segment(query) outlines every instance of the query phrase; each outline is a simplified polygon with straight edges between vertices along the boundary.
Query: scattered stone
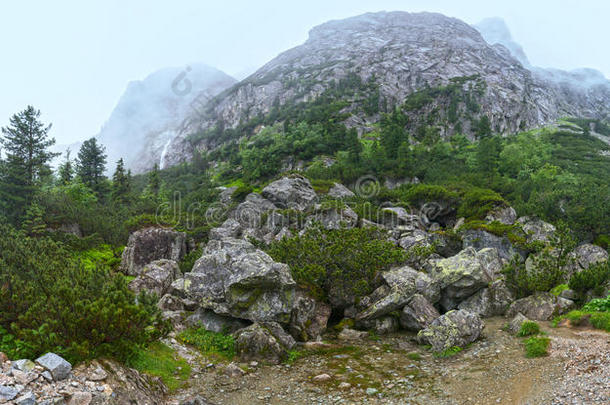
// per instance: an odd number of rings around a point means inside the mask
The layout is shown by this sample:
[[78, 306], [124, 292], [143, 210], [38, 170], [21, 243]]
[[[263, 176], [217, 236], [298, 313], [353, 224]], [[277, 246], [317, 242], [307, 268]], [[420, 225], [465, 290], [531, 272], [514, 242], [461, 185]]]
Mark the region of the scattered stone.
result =
[[287, 357], [287, 350], [290, 350], [294, 345], [294, 339], [289, 335], [284, 332], [280, 332], [281, 327], [277, 323], [274, 328], [269, 328], [269, 324], [265, 325], [254, 323], [254, 324], [235, 333], [236, 350], [241, 359], [245, 361], [258, 360], [263, 360], [278, 364]]
[[75, 392], [71, 397], [68, 403], [68, 405], [88, 405], [91, 403], [92, 399], [92, 394], [89, 392], [83, 391], [79, 391], [81, 392]]
[[19, 397], [15, 400], [15, 404], [18, 405], [35, 405], [37, 404], [36, 397], [32, 392], [29, 392]]
[[224, 374], [232, 378], [242, 376], [246, 374], [247, 373], [236, 364], [232, 362], [226, 366], [224, 370]]
[[467, 310], [475, 313], [482, 317], [488, 317], [504, 315], [515, 298], [512, 292], [507, 287], [504, 280], [495, 280], [490, 286], [479, 291], [459, 304], [457, 308]]
[[351, 388], [351, 384], [347, 382], [341, 382], [338, 386], [338, 388], [343, 390]]
[[20, 359], [20, 360], [13, 361], [11, 366], [13, 370], [14, 369], [24, 372], [29, 372], [33, 370], [35, 366], [34, 362], [28, 359]]
[[331, 380], [332, 378], [330, 375], [326, 374], [321, 374], [312, 378], [312, 381], [317, 382], [326, 382]]
[[332, 198], [339, 199], [354, 197], [355, 195], [353, 192], [343, 185], [339, 183], [334, 183], [334, 184], [330, 189], [327, 195]]
[[14, 387], [0, 385], [0, 400], [7, 401], [13, 400], [19, 394], [19, 390]]
[[374, 395], [378, 393], [378, 390], [375, 388], [370, 387], [366, 389], [366, 394], [370, 396]]
[[507, 331], [515, 335], [519, 332], [523, 323], [523, 322], [530, 321], [530, 319], [529, 319], [522, 314], [518, 312], [508, 324], [507, 327]]
[[288, 208], [303, 211], [312, 206], [317, 201], [317, 195], [308, 179], [298, 175], [294, 175], [289, 177], [285, 177], [271, 183], [263, 189], [261, 193], [263, 197], [269, 200], [279, 208]]

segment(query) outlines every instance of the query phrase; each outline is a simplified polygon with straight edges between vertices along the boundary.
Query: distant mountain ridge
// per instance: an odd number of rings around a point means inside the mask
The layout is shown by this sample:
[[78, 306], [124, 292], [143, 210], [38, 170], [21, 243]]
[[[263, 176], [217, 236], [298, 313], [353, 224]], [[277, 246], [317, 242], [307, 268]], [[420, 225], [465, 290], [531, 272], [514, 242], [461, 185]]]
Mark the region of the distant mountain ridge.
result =
[[[209, 150], [218, 147], [221, 141], [213, 136], [198, 136], [196, 144], [192, 143], [193, 135], [210, 133], [215, 128], [234, 128], [257, 117], [268, 115], [274, 107], [313, 100], [335, 83], [351, 74], [356, 74], [364, 82], [374, 82], [382, 99], [391, 105], [401, 104], [413, 93], [428, 87], [447, 85], [457, 78], [478, 78], [484, 90], [476, 96], [480, 111], [449, 125], [442, 116], [441, 136], [446, 137], [456, 132], [473, 133], [473, 122], [484, 115], [489, 116], [494, 132], [511, 133], [546, 124], [566, 115], [605, 119], [610, 115], [610, 83], [601, 76], [589, 86], [571, 83], [580, 80], [582, 72], [549, 71], [526, 67], [527, 59], [519, 46], [514, 44], [508, 49], [506, 40], [512, 41], [510, 34], [497, 27], [495, 37], [505, 43], [493, 46], [473, 27], [457, 19], [434, 13], [380, 12], [325, 23], [312, 29], [306, 42], [279, 55], [250, 76], [214, 98], [204, 113], [199, 112], [192, 114], [170, 145], [167, 155], [169, 165], [190, 159], [194, 150]], [[380, 118], [379, 114], [365, 115], [358, 106], [359, 100], [348, 100], [346, 125], [365, 133]], [[497, 21], [486, 25], [490, 31]], [[587, 73], [586, 80], [594, 77]], [[464, 87], [474, 85], [465, 82]], [[431, 110], [440, 106], [431, 105]]]
[[135, 173], [140, 173], [151, 169], [155, 163], [163, 164], [163, 150], [179, 132], [184, 118], [193, 113], [211, 98], [238, 81], [217, 69], [201, 64], [193, 64], [185, 67], [164, 68], [151, 74], [142, 80], [130, 82], [107, 121], [96, 137], [106, 148], [109, 171], [113, 170], [117, 160], [123, 158], [127, 167]]

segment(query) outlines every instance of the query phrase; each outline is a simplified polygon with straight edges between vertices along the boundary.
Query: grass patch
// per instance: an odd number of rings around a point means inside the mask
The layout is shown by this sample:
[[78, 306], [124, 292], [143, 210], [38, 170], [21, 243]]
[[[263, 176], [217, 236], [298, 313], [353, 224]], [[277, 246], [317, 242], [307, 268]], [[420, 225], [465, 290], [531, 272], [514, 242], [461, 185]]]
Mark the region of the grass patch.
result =
[[209, 355], [214, 355], [222, 357], [229, 360], [235, 356], [235, 341], [232, 336], [209, 331], [202, 327], [199, 328], [189, 328], [179, 334], [177, 338], [181, 342], [195, 347], [204, 354]]
[[566, 284], [560, 284], [550, 290], [550, 293], [556, 296], [558, 296], [564, 291], [569, 289], [569, 286]]
[[596, 312], [591, 314], [591, 316], [589, 320], [592, 326], [598, 329], [604, 330], [610, 333], [610, 312]]
[[408, 359], [415, 361], [419, 361], [422, 359], [421, 355], [417, 352], [411, 352], [406, 355]]
[[436, 352], [435, 351], [434, 356], [438, 358], [446, 358], [451, 357], [457, 354], [463, 350], [464, 349], [458, 346], [453, 346], [440, 352]]
[[186, 360], [176, 355], [175, 351], [166, 345], [160, 342], [154, 342], [144, 349], [138, 350], [134, 356], [128, 363], [129, 366], [141, 372], [160, 378], [170, 391], [174, 391], [183, 386], [191, 373], [191, 368]]
[[532, 321], [523, 321], [519, 331], [516, 336], [523, 337], [541, 334], [540, 333], [540, 327], [536, 322]]
[[543, 357], [548, 355], [548, 348], [550, 344], [550, 339], [547, 337], [531, 337], [525, 340], [526, 357], [531, 358]]

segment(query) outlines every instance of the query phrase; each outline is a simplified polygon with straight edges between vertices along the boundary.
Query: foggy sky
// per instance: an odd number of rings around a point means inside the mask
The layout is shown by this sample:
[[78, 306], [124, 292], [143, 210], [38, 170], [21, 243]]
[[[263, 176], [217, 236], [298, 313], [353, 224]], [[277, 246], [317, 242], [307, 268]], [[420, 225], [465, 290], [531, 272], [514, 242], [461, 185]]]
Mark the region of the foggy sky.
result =
[[514, 40], [522, 45], [532, 65], [565, 69], [588, 67], [598, 69], [610, 78], [610, 54], [608, 44], [610, 36], [610, 2], [603, 0], [555, 1], [416, 0], [412, 1], [312, 0], [296, 2], [275, 0], [242, 1], [226, 0], [219, 2], [192, 0], [159, 1], [155, 0], [47, 1], [20, 0], [0, 2], [0, 126], [6, 126], [10, 115], [32, 104], [41, 110], [44, 122], [53, 122], [52, 134], [59, 143], [68, 143], [94, 136], [109, 116], [129, 81], [141, 79], [158, 69], [169, 66], [183, 66], [197, 62], [206, 63], [240, 79], [283, 51], [306, 41], [309, 28], [331, 19], [338, 19], [373, 11], [433, 11], [459, 18], [472, 25], [487, 17], [502, 16], [510, 29]]

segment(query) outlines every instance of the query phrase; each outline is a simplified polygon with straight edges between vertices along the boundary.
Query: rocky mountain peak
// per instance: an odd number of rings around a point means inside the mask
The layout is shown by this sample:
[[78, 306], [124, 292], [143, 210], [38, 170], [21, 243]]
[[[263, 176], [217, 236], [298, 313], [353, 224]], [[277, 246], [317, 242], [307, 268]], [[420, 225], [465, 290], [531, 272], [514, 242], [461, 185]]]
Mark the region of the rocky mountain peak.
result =
[[531, 65], [522, 47], [518, 43], [513, 40], [511, 33], [505, 21], [499, 17], [491, 17], [483, 20], [474, 26], [488, 43], [492, 45], [498, 44], [504, 46], [510, 53], [517, 60], [525, 67], [530, 67]]

